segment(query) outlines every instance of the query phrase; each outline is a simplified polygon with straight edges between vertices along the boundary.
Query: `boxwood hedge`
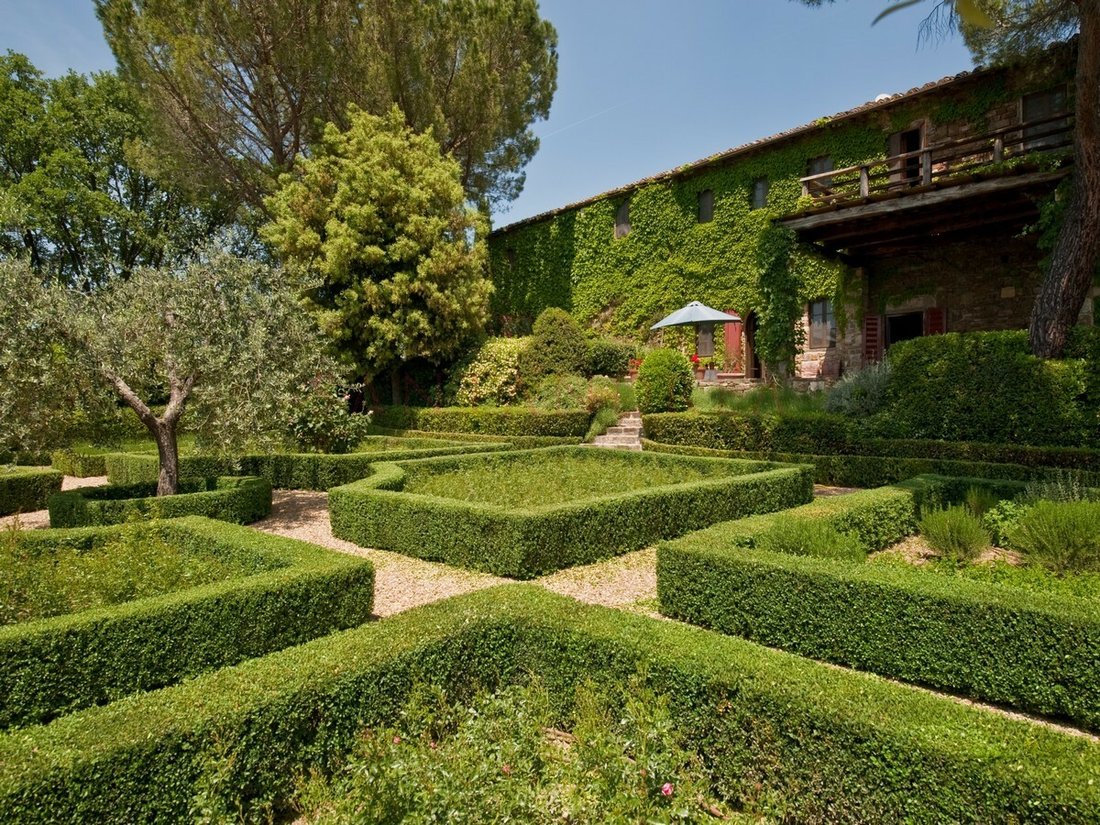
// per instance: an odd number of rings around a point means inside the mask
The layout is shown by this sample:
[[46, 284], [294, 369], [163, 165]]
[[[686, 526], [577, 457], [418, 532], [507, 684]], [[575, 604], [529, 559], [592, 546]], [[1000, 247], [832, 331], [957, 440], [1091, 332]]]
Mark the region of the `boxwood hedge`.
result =
[[545, 410], [517, 407], [395, 407], [381, 408], [373, 412], [372, 423], [379, 427], [395, 430], [411, 430], [517, 436], [585, 437], [593, 414], [585, 410]]
[[180, 685], [63, 717], [50, 724], [0, 736], [0, 804], [8, 817], [21, 822], [165, 822], [192, 819], [204, 810], [227, 810], [244, 821], [267, 821], [294, 791], [298, 776], [335, 766], [363, 729], [395, 720], [413, 684], [430, 681], [454, 696], [538, 675], [565, 712], [581, 680], [614, 684], [641, 672], [649, 686], [670, 697], [677, 726], [709, 767], [723, 796], [782, 821], [823, 822], [1095, 822], [1100, 805], [1100, 744], [907, 687], [686, 626], [581, 604], [532, 586], [513, 585], [462, 596], [196, 678]]
[[[469, 443], [438, 440], [434, 445], [425, 440], [372, 436], [367, 439], [378, 439], [395, 445], [388, 449], [342, 454], [305, 453], [291, 454], [253, 454], [236, 457], [180, 457], [180, 478], [199, 479], [235, 473], [266, 478], [274, 488], [324, 491], [341, 484], [346, 484], [369, 475], [370, 465], [381, 460], [400, 460], [414, 458], [507, 450], [513, 446], [508, 443]], [[111, 484], [126, 485], [153, 481], [158, 477], [158, 456], [132, 453], [113, 453], [105, 457], [106, 473]], [[404, 440], [409, 442], [408, 448], [402, 448], [394, 443]]]
[[63, 479], [63, 474], [48, 467], [35, 467], [14, 466], [6, 468], [0, 467], [0, 516], [21, 512], [29, 512], [44, 509], [51, 495], [60, 492]]
[[661, 545], [658, 550], [658, 594], [664, 615], [809, 656], [955, 692], [1029, 712], [1063, 718], [1087, 728], [1100, 729], [1100, 683], [1096, 678], [1100, 652], [1100, 602], [1022, 590], [1004, 585], [939, 575], [918, 569], [765, 552], [752, 547], [752, 539], [780, 518], [823, 518], [842, 530], [855, 530], [873, 550], [883, 547], [912, 532], [917, 503], [957, 500], [976, 480], [923, 478], [904, 485], [831, 498], [785, 513], [724, 524]]
[[461, 468], [483, 468], [488, 475], [503, 463], [522, 463], [534, 453], [566, 459], [576, 455], [591, 456], [590, 448], [561, 447], [532, 451], [514, 451], [481, 456], [445, 457], [374, 465], [372, 476], [331, 490], [329, 503], [333, 534], [363, 546], [376, 547], [512, 577], [527, 578], [649, 546], [656, 541], [728, 519], [785, 508], [808, 501], [812, 496], [811, 468], [702, 458], [616, 453], [603, 454], [609, 472], [640, 472], [650, 464], [721, 467], [721, 475], [702, 480], [579, 499], [559, 504], [508, 509], [488, 504], [403, 492], [406, 471], [429, 473]]
[[[251, 575], [97, 609], [0, 627], [0, 726], [30, 724], [80, 708], [116, 699], [129, 693], [161, 687], [193, 675], [306, 641], [368, 620], [372, 613], [374, 572], [370, 562], [299, 541], [266, 535], [249, 529], [199, 517], [158, 522], [154, 529], [168, 542], [189, 552], [230, 558], [256, 572]], [[119, 526], [30, 532], [24, 537], [38, 552], [47, 553], [60, 547], [86, 549], [118, 535]]]
[[252, 476], [236, 477], [223, 476], [204, 480], [185, 480], [180, 482], [178, 495], [155, 497], [155, 484], [110, 485], [84, 488], [53, 494], [48, 501], [51, 527], [71, 527], [119, 524], [133, 517], [172, 518], [197, 515], [243, 524], [252, 523], [270, 514], [272, 501], [272, 484], [265, 479]]

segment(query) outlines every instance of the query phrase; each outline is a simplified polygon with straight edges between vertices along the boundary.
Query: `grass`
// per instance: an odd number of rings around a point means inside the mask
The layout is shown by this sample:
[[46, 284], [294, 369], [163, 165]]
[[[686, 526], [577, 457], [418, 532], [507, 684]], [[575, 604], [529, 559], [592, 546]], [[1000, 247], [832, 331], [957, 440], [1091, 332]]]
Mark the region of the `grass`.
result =
[[824, 392], [803, 392], [784, 387], [759, 387], [743, 393], [721, 387], [704, 388], [698, 387], [692, 393], [692, 406], [699, 411], [725, 411], [767, 413], [795, 413], [823, 411], [825, 402]]
[[355, 448], [354, 453], [383, 453], [396, 450], [435, 449], [461, 443], [436, 439], [389, 436], [368, 436]]
[[210, 555], [187, 553], [165, 541], [149, 523], [134, 523], [126, 526], [118, 538], [89, 550], [61, 547], [51, 553], [30, 547], [17, 528], [6, 528], [0, 538], [0, 625], [14, 624], [161, 595], [211, 582], [230, 579], [254, 573], [256, 568]]
[[410, 472], [403, 487], [404, 492], [497, 505], [507, 508], [549, 506], [575, 500], [628, 492], [645, 488], [697, 481], [726, 474], [730, 471], [719, 463], [712, 465], [703, 463], [693, 466], [667, 465], [660, 461], [643, 459], [625, 463], [622, 456], [594, 450], [591, 454], [565, 456], [528, 454], [521, 462], [481, 460], [462, 468], [429, 473]]

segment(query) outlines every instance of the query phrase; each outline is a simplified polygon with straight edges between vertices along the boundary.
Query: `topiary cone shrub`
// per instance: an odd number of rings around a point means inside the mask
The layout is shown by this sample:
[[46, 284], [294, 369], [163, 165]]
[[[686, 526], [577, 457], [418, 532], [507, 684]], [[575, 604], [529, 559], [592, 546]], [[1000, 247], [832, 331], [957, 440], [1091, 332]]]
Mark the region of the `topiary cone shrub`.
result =
[[688, 410], [694, 385], [694, 379], [690, 361], [681, 352], [671, 349], [658, 349], [649, 354], [639, 367], [636, 389], [638, 408], [642, 413], [679, 412]]
[[580, 326], [566, 311], [552, 306], [543, 311], [534, 322], [531, 340], [520, 360], [520, 374], [527, 383], [532, 384], [539, 378], [553, 374], [584, 374], [588, 363], [588, 343]]

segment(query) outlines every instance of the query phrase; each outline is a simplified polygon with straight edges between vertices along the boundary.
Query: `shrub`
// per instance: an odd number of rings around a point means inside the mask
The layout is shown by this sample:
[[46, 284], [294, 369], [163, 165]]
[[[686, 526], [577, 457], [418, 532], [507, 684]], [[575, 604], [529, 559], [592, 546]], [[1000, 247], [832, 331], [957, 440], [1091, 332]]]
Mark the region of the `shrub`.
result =
[[538, 380], [529, 402], [536, 408], [548, 410], [573, 410], [585, 408], [588, 388], [587, 380], [577, 375], [548, 375]]
[[982, 527], [988, 532], [994, 545], [1000, 547], [1007, 546], [1008, 536], [1020, 518], [1027, 509], [1027, 505], [1013, 500], [1001, 500], [985, 511], [980, 517]]
[[919, 524], [920, 532], [931, 548], [937, 552], [940, 557], [958, 564], [964, 564], [972, 561], [991, 545], [990, 535], [982, 526], [979, 520], [964, 505], [942, 509], [929, 508], [923, 511]]
[[755, 547], [763, 551], [828, 558], [862, 560], [867, 556], [867, 550], [857, 536], [851, 533], [842, 532], [829, 523], [822, 520], [791, 518], [778, 518], [773, 526], [755, 537]]
[[1091, 500], [1095, 498], [1095, 494], [1086, 484], [1080, 473], [1071, 471], [1057, 471], [1043, 478], [1030, 480], [1025, 489], [1024, 498], [1032, 503], [1044, 500], [1061, 502]]
[[636, 386], [638, 407], [644, 413], [685, 411], [689, 405], [694, 384], [694, 378], [689, 360], [680, 352], [670, 349], [659, 349], [650, 353], [640, 366]]
[[519, 578], [527, 578], [648, 546], [658, 539], [750, 513], [775, 510], [808, 500], [813, 495], [808, 468], [607, 451], [565, 447], [551, 449], [375, 464], [373, 476], [329, 491], [333, 534], [359, 544]]
[[535, 320], [530, 342], [520, 357], [520, 374], [525, 382], [533, 383], [543, 376], [555, 374], [584, 374], [588, 360], [588, 346], [583, 331], [569, 313], [559, 308], [551, 307], [544, 310]]
[[107, 450], [95, 448], [64, 448], [51, 453], [51, 463], [52, 467], [65, 475], [83, 478], [87, 477], [102, 476], [106, 474], [104, 459]]
[[487, 339], [478, 347], [468, 352], [452, 369], [444, 390], [445, 403], [461, 406], [504, 405], [516, 402], [522, 393], [520, 373], [521, 356], [530, 344], [530, 338], [512, 338], [494, 337]]
[[63, 479], [62, 473], [48, 467], [31, 467], [16, 466], [4, 468], [0, 466], [0, 516], [20, 512], [29, 512], [43, 509], [52, 495], [60, 491]]
[[51, 526], [56, 527], [72, 527], [117, 524], [135, 518], [174, 518], [190, 515], [198, 515], [243, 524], [251, 523], [267, 516], [271, 512], [272, 486], [268, 480], [256, 477], [222, 477], [211, 479], [180, 481], [180, 494], [155, 497], [155, 484], [141, 484], [129, 486], [110, 485], [84, 488], [53, 494], [48, 501]]
[[[672, 623], [586, 605], [532, 586], [515, 585], [461, 596], [203, 676], [166, 690], [70, 715], [46, 726], [0, 736], [0, 802], [7, 817], [18, 822], [179, 821], [194, 819], [197, 796], [249, 823], [272, 820], [301, 777], [313, 771], [329, 774], [367, 729], [396, 724], [412, 686], [428, 682], [457, 697], [539, 677], [563, 712], [575, 706], [576, 684], [587, 679], [600, 686], [625, 683], [643, 667], [645, 685], [672, 703], [671, 723], [686, 748], [699, 754], [726, 800], [781, 822], [1000, 822], [1022, 817], [1035, 822], [1085, 823], [1093, 821], [1100, 802], [1100, 746], [1090, 740], [958, 703], [947, 698]], [[828, 565], [823, 559], [795, 559], [803, 564]], [[882, 639], [897, 646], [891, 631]]]
[[349, 393], [345, 389], [324, 382], [302, 385], [287, 412], [287, 425], [290, 436], [300, 449], [311, 452], [328, 453], [346, 453], [352, 451], [367, 433], [370, 426], [370, 414], [354, 414], [349, 411]]
[[622, 408], [623, 394], [620, 389], [620, 384], [604, 376], [596, 376], [589, 380], [584, 401], [584, 407], [590, 412], [595, 414], [604, 409], [609, 409], [617, 413]]
[[917, 486], [898, 486], [820, 500], [786, 514], [759, 516], [719, 525], [658, 546], [659, 609], [667, 616], [800, 654], [954, 692], [1028, 712], [1069, 719], [1090, 729], [1100, 729], [1100, 681], [1095, 680], [1095, 662], [1100, 646], [1100, 606], [1095, 600], [1032, 592], [995, 583], [939, 574], [907, 564], [873, 564], [766, 552], [745, 546], [782, 518], [820, 518], [840, 530], [850, 529], [844, 522], [845, 511], [863, 511], [862, 522], [881, 526], [878, 541], [863, 540], [874, 551], [911, 532]]
[[826, 393], [824, 409], [828, 412], [842, 415], [855, 419], [866, 419], [879, 413], [886, 405], [888, 388], [891, 377], [890, 361], [885, 359], [877, 363], [869, 365], [855, 372], [849, 372], [837, 381]]
[[473, 408], [451, 407], [439, 408], [387, 407], [375, 411], [372, 420], [376, 426], [393, 430], [408, 430], [456, 434], [474, 433], [505, 436], [582, 437], [588, 429], [590, 416], [584, 409], [557, 411], [507, 407], [487, 407]]
[[[192, 517], [150, 524], [145, 530], [187, 557], [210, 557], [237, 571], [235, 577], [123, 603], [0, 628], [0, 725], [29, 724], [139, 691], [158, 688], [191, 676], [366, 622], [372, 613], [374, 571], [369, 561], [312, 545], [202, 518]], [[107, 550], [132, 528], [117, 526], [97, 529], [28, 531], [20, 540], [32, 555], [49, 558], [58, 553], [86, 553], [97, 547]]]
[[632, 345], [623, 343], [607, 338], [594, 338], [588, 342], [588, 356], [586, 370], [586, 374], [590, 376], [602, 375], [614, 378], [621, 377], [628, 372], [630, 365], [630, 360], [634, 357], [635, 349]]
[[1041, 501], [1028, 508], [1008, 530], [1009, 543], [1011, 547], [1025, 554], [1027, 558], [1060, 573], [1086, 572], [1100, 570], [1100, 501]]
[[964, 502], [967, 510], [975, 517], [980, 519], [990, 510], [998, 504], [1001, 500], [995, 493], [984, 487], [972, 486], [966, 490]]

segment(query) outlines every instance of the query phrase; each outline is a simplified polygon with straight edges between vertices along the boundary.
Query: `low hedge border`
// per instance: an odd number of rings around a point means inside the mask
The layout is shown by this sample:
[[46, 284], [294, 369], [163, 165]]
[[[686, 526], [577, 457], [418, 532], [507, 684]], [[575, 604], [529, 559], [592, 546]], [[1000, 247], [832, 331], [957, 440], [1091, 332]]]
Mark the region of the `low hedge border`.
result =
[[295, 789], [296, 777], [337, 766], [364, 728], [393, 722], [416, 682], [437, 683], [454, 697], [539, 675], [562, 710], [568, 712], [575, 685], [585, 680], [618, 685], [640, 671], [651, 688], [670, 697], [679, 729], [708, 766], [723, 796], [779, 820], [805, 822], [1095, 822], [1100, 805], [1100, 744], [866, 675], [827, 666], [735, 638], [577, 602], [532, 586], [512, 585], [465, 595], [196, 678], [180, 685], [67, 716], [51, 724], [0, 736], [0, 804], [17, 822], [166, 822], [192, 819], [201, 808], [229, 811], [243, 821], [268, 821]]
[[63, 474], [49, 467], [34, 467], [14, 466], [5, 468], [0, 467], [0, 516], [23, 512], [37, 511], [45, 508], [50, 497], [61, 490]]
[[[313, 639], [369, 620], [373, 610], [374, 567], [367, 561], [313, 545], [199, 517], [158, 522], [156, 529], [166, 541], [192, 552], [231, 557], [255, 568], [255, 574], [107, 607], [0, 627], [0, 726], [30, 724], [136, 692], [172, 684], [184, 678]], [[25, 537], [44, 553], [59, 546], [84, 549], [120, 533], [121, 527], [34, 531]]]
[[[509, 442], [478, 444], [441, 441], [439, 446], [344, 454], [303, 453], [299, 454], [262, 454], [233, 457], [180, 457], [180, 478], [198, 479], [234, 473], [261, 477], [268, 480], [274, 488], [322, 491], [360, 479], [370, 474], [370, 466], [376, 462], [439, 456], [490, 452], [514, 449]], [[106, 456], [105, 467], [109, 483], [121, 485], [145, 483], [156, 479], [159, 469], [158, 456], [132, 453], [113, 453]]]
[[456, 433], [395, 429], [372, 427], [370, 432], [395, 437], [405, 437], [427, 439], [451, 439], [477, 443], [508, 443], [512, 449], [527, 449], [541, 447], [578, 445], [584, 442], [583, 436], [503, 436], [480, 433]]
[[394, 430], [432, 431], [461, 434], [472, 433], [509, 436], [585, 437], [593, 415], [585, 410], [543, 410], [520, 407], [385, 407], [372, 411], [372, 423], [379, 427]]
[[[896, 483], [915, 476], [931, 474], [949, 476], [1020, 481], [1056, 477], [1065, 472], [1062, 468], [941, 459], [902, 458], [890, 456], [850, 455], [825, 455], [798, 453], [751, 452], [669, 444], [643, 438], [642, 445], [646, 451], [674, 454], [720, 457], [750, 460], [765, 460], [813, 465], [816, 484], [858, 487], [876, 487]], [[1083, 482], [1093, 486], [1100, 486], [1100, 472], [1082, 471], [1075, 473]]]
[[252, 476], [235, 477], [223, 476], [212, 479], [180, 481], [178, 495], [155, 497], [155, 484], [113, 485], [82, 488], [52, 495], [48, 501], [51, 527], [74, 527], [119, 524], [133, 517], [168, 518], [196, 515], [242, 524], [254, 522], [270, 514], [272, 503], [272, 485], [268, 480]]
[[1020, 465], [1026, 467], [1056, 467], [1100, 473], [1100, 450], [1074, 447], [1048, 447], [923, 439], [875, 438], [862, 435], [857, 424], [840, 415], [821, 412], [775, 413], [730, 412], [652, 413], [643, 417], [644, 430], [648, 438], [660, 443], [744, 452], [860, 456], [887, 456], [898, 458]]
[[51, 455], [51, 466], [65, 475], [84, 478], [106, 475], [105, 457], [108, 451], [100, 449], [90, 450], [86, 448], [73, 447], [56, 450]]
[[[538, 507], [509, 509], [484, 504], [402, 492], [404, 469], [448, 469], [475, 461], [521, 461], [530, 454], [591, 455], [589, 447], [561, 447], [456, 458], [448, 457], [374, 464], [374, 476], [330, 490], [329, 509], [334, 535], [366, 547], [375, 547], [515, 578], [530, 578], [552, 571], [617, 555], [720, 521], [797, 505], [812, 498], [810, 468], [755, 462], [729, 462], [730, 475], [682, 484], [662, 486]], [[642, 463], [657, 457], [609, 452], [605, 461]], [[679, 461], [687, 465], [727, 460], [661, 456], [663, 462]]]
[[920, 570], [764, 552], [751, 547], [752, 538], [783, 517], [825, 518], [840, 530], [854, 530], [876, 550], [912, 533], [919, 501], [957, 501], [976, 480], [926, 478], [891, 488], [883, 488], [827, 499], [784, 513], [720, 525], [658, 546], [658, 593], [662, 614], [804, 655], [954, 692], [1028, 712], [1065, 719], [1085, 728], [1100, 730], [1100, 682], [1096, 678], [1100, 652], [1100, 603], [971, 580], [949, 578]]

